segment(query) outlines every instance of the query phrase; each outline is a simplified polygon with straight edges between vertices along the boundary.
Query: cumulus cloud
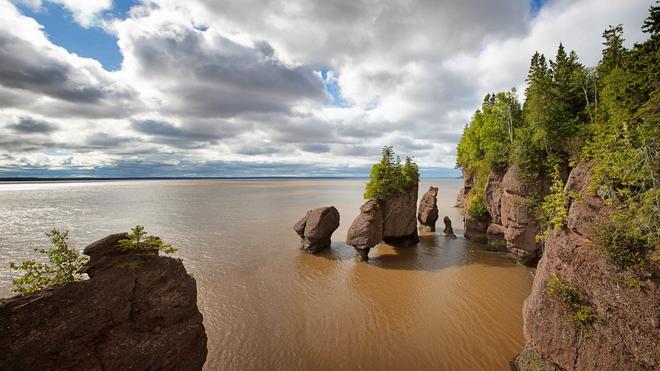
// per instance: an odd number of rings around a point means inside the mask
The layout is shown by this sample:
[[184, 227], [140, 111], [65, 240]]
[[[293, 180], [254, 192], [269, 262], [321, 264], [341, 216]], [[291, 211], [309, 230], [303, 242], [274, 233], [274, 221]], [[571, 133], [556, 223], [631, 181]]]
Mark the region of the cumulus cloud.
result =
[[[111, 73], [104, 70], [98, 61], [79, 57], [53, 44], [48, 40], [41, 27], [35, 20], [21, 15], [14, 6], [5, 1], [0, 1], [0, 83], [6, 95], [15, 94], [14, 100], [20, 100], [21, 93], [28, 98], [17, 104], [32, 107], [30, 111], [43, 111], [52, 114], [56, 110], [62, 110], [75, 115], [111, 115], [109, 107], [114, 111], [118, 109], [130, 110], [137, 93], [127, 84], [119, 80]], [[54, 104], [59, 107], [53, 109]], [[1, 104], [6, 107], [11, 105]]]
[[[464, 126], [486, 93], [517, 87], [521, 95], [530, 56], [537, 49], [552, 58], [559, 42], [576, 51], [585, 65], [595, 64], [600, 55], [602, 30], [611, 24], [624, 23], [628, 45], [644, 38], [639, 29], [650, 1], [551, 0], [534, 15], [527, 0], [468, 0], [460, 2], [445, 0], [340, 0], [336, 1], [286, 0], [145, 0], [134, 6], [126, 18], [112, 19], [111, 0], [51, 0], [69, 10], [76, 21], [85, 26], [98, 25], [118, 38], [117, 45], [124, 59], [120, 71], [106, 72], [98, 61], [80, 57], [49, 41], [47, 33], [35, 20], [21, 15], [9, 1], [0, 0], [0, 175], [25, 170], [25, 174], [51, 174], [50, 168], [76, 175], [128, 176], [138, 174], [256, 175], [309, 174], [365, 174], [369, 164], [377, 158], [383, 145], [393, 145], [404, 155], [413, 155], [424, 169], [453, 168], [457, 144]], [[42, 0], [20, 0], [38, 9]]]

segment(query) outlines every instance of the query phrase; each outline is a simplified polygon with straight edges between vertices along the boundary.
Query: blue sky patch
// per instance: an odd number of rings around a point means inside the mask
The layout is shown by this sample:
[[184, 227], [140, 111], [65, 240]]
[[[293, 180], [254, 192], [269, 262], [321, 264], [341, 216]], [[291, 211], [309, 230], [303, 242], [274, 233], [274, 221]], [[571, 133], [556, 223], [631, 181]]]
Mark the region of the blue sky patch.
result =
[[351, 105], [341, 97], [341, 90], [336, 76], [333, 78], [328, 79], [328, 75], [332, 72], [326, 68], [322, 68], [320, 69], [322, 79], [323, 79], [326, 92], [330, 95], [331, 99], [331, 105], [338, 107], [348, 107]]
[[533, 16], [537, 15], [539, 13], [543, 6], [548, 0], [530, 0], [530, 11]]
[[[119, 70], [123, 59], [117, 44], [117, 38], [99, 27], [84, 28], [74, 20], [72, 14], [62, 5], [44, 1], [39, 11], [18, 3], [17, 7], [23, 15], [33, 18], [42, 25], [47, 36], [51, 42], [83, 57], [93, 58], [100, 62], [105, 69], [110, 71]], [[126, 19], [131, 6], [139, 4], [139, 0], [114, 0], [113, 8], [103, 13], [101, 17]]]

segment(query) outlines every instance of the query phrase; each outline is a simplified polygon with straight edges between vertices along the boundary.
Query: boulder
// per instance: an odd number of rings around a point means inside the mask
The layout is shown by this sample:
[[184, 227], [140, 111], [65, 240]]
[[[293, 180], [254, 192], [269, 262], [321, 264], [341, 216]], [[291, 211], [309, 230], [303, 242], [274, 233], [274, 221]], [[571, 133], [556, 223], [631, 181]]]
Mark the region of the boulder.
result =
[[431, 232], [435, 232], [435, 224], [438, 218], [438, 214], [437, 199], [438, 188], [431, 186], [427, 192], [422, 196], [419, 206], [417, 217], [418, 220], [425, 230], [427, 230]]
[[301, 237], [301, 248], [310, 253], [315, 253], [331, 246], [331, 234], [339, 227], [340, 217], [338, 210], [334, 206], [330, 206], [309, 210], [305, 216], [294, 225], [294, 231]]
[[453, 231], [450, 218], [448, 216], [444, 216], [443, 221], [445, 225], [445, 227], [443, 231], [444, 235], [448, 237], [456, 237]]
[[[537, 268], [531, 294], [524, 302], [523, 310], [525, 349], [514, 361], [520, 370], [660, 370], [660, 316], [658, 310], [660, 279], [657, 265], [651, 265], [648, 272], [641, 274], [639, 268], [624, 270], [607, 262], [594, 242], [595, 234], [599, 232], [594, 226], [595, 221], [612, 218], [611, 213], [617, 211], [604, 205], [599, 197], [591, 195], [589, 190], [592, 174], [592, 164], [581, 162], [573, 169], [565, 186], [568, 191], [576, 193], [580, 196], [569, 204], [567, 227], [552, 230]], [[555, 275], [581, 293], [581, 305], [589, 306], [598, 319], [588, 324], [579, 324], [576, 318], [576, 309], [548, 292], [549, 284]], [[626, 284], [632, 281], [637, 287]]]
[[409, 190], [391, 195], [382, 200], [379, 200], [382, 208], [383, 216], [383, 241], [391, 245], [399, 247], [412, 246], [419, 242], [417, 227], [416, 211], [418, 191], [418, 185], [417, 183]]
[[126, 252], [118, 250], [118, 241], [127, 234], [114, 234], [89, 245], [83, 252], [91, 257], [84, 270], [90, 279], [60, 284], [32, 293], [0, 300], [0, 370], [68, 370], [72, 369], [109, 370], [138, 369], [142, 370], [169, 369], [201, 370], [207, 356], [207, 337], [197, 305], [197, 291], [195, 279], [187, 273], [181, 260], [158, 255], [156, 250], [137, 250]]
[[360, 213], [353, 222], [350, 227], [347, 234], [346, 243], [352, 246], [356, 249], [356, 260], [360, 261], [364, 261], [368, 260], [368, 254], [370, 249], [378, 244], [382, 241], [383, 233], [383, 219], [382, 210], [377, 200], [369, 200], [360, 207]]
[[495, 223], [491, 223], [488, 227], [486, 232], [487, 244], [487, 249], [493, 251], [506, 251], [506, 244], [505, 235], [506, 229], [502, 225]]
[[535, 195], [542, 194], [547, 187], [547, 182], [543, 179], [533, 179], [522, 181], [518, 174], [520, 168], [516, 165], [512, 165], [506, 172], [502, 179], [500, 186], [502, 190], [500, 212], [502, 225], [505, 229], [504, 237], [506, 241], [507, 250], [519, 261], [525, 264], [534, 265], [539, 257], [541, 245], [535, 238], [539, 230], [539, 225], [529, 207]]
[[486, 236], [487, 229], [490, 223], [490, 218], [482, 219], [477, 219], [470, 216], [466, 209], [464, 216], [464, 237], [469, 240], [475, 242], [485, 244], [487, 243], [487, 234]]

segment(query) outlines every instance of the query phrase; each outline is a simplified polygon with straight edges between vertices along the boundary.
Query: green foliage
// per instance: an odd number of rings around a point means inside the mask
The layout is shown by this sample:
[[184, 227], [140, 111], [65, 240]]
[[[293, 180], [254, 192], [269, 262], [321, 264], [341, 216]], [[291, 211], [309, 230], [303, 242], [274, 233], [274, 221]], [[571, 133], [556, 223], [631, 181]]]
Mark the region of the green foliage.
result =
[[458, 146], [457, 159], [457, 165], [469, 170], [474, 170], [484, 164], [489, 172], [505, 169], [510, 163], [512, 145], [514, 141], [514, 132], [520, 126], [522, 119], [522, 111], [514, 88], [508, 92], [500, 92], [496, 94], [487, 94], [480, 110], [476, 111], [472, 119], [465, 129], [464, 134]]
[[476, 194], [468, 199], [468, 203], [467, 207], [468, 213], [471, 217], [478, 220], [484, 220], [489, 216], [485, 202], [481, 194]]
[[574, 319], [581, 325], [587, 325], [592, 323], [597, 319], [597, 315], [591, 306], [586, 302], [584, 293], [580, 290], [573, 287], [565, 280], [556, 274], [554, 274], [550, 280], [547, 290], [548, 294], [555, 297], [572, 309], [574, 315]]
[[390, 195], [407, 191], [417, 184], [419, 177], [418, 165], [413, 162], [412, 158], [408, 157], [403, 165], [399, 157], [395, 155], [393, 148], [390, 146], [385, 146], [382, 151], [382, 157], [380, 162], [373, 165], [370, 174], [370, 181], [367, 183], [364, 196], [365, 199], [383, 199]]
[[643, 258], [650, 247], [647, 241], [638, 229], [625, 227], [623, 221], [613, 221], [602, 221], [596, 224], [593, 229], [594, 239], [605, 259], [611, 263], [621, 268], [627, 268], [637, 266], [643, 262]]
[[549, 236], [549, 234], [552, 229], [565, 227], [568, 221], [568, 210], [571, 200], [579, 199], [579, 195], [574, 192], [565, 190], [565, 185], [560, 175], [559, 165], [555, 165], [552, 174], [552, 183], [547, 194], [543, 197], [541, 202], [533, 208], [533, 212], [540, 225], [539, 235], [536, 236], [538, 240], [546, 240]]
[[9, 265], [11, 269], [22, 271], [23, 275], [17, 278], [13, 279], [14, 291], [22, 294], [29, 293], [60, 283], [73, 281], [82, 279], [82, 275], [78, 273], [79, 271], [87, 261], [87, 257], [81, 255], [74, 249], [68, 246], [68, 231], [61, 232], [55, 228], [46, 233], [50, 240], [52, 245], [50, 248], [35, 248], [34, 251], [44, 255], [47, 257], [48, 262], [40, 262], [33, 260], [28, 260], [19, 264], [11, 262]]
[[153, 250], [158, 250], [168, 254], [174, 253], [177, 249], [171, 245], [163, 242], [159, 237], [148, 235], [144, 230], [144, 226], [138, 225], [133, 228], [126, 238], [119, 241], [120, 250], [124, 251], [128, 251], [136, 249]]

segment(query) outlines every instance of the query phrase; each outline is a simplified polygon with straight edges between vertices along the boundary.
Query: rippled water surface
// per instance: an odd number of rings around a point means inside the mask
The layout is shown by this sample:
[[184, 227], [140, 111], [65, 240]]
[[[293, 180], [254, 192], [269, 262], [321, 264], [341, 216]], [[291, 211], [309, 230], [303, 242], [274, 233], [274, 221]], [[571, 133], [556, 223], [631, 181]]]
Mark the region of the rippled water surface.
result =
[[[521, 304], [532, 288], [530, 270], [512, 263], [507, 257], [486, 251], [464, 240], [460, 210], [452, 207], [462, 180], [423, 180], [419, 197], [431, 185], [440, 186], [438, 201], [441, 216], [448, 215], [453, 221], [458, 238], [453, 240], [434, 234], [423, 235], [417, 248], [395, 249], [385, 244], [371, 250], [369, 263], [354, 263], [354, 250], [342, 242], [354, 217], [358, 215], [364, 180], [186, 180], [0, 184], [0, 296], [10, 296], [11, 284], [7, 263], [31, 256], [31, 248], [48, 244], [44, 232], [53, 227], [70, 230], [72, 244], [80, 249], [92, 241], [138, 224], [179, 247], [178, 255], [198, 282], [198, 300], [209, 339], [208, 370], [440, 370], [507, 370], [509, 362], [522, 347]], [[301, 253], [292, 225], [310, 208], [334, 204], [341, 213], [341, 225], [334, 234], [332, 249], [316, 256]]]

